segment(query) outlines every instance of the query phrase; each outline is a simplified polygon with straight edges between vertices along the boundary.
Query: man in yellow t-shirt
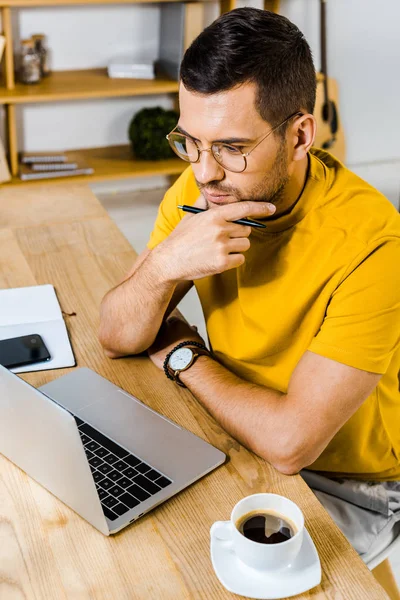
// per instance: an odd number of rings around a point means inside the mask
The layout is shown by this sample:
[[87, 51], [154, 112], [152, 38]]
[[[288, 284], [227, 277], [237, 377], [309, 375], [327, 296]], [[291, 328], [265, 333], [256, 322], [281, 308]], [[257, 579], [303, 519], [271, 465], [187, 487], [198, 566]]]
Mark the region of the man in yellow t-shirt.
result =
[[[346, 478], [344, 497], [363, 495], [364, 487], [355, 480], [376, 482], [398, 508], [388, 520], [386, 503], [381, 510], [367, 495], [350, 503], [382, 513], [386, 532], [393, 532], [400, 517], [400, 495], [390, 483], [400, 481], [400, 389], [400, 217], [391, 204], [378, 192], [326, 152], [312, 148], [315, 132], [315, 73], [309, 46], [297, 27], [282, 16], [246, 7], [225, 14], [204, 31], [186, 52], [181, 69], [179, 124], [168, 137], [173, 150], [191, 165], [164, 196], [148, 247], [140, 256], [123, 282], [105, 296], [102, 306], [100, 338], [108, 356], [114, 357], [148, 351], [151, 359], [168, 377], [186, 386], [227, 431], [286, 475], [309, 469], [302, 474], [321, 495], [341, 496], [335, 488]], [[204, 312], [211, 352], [196, 357], [196, 348], [206, 343], [182, 318], [168, 316], [194, 284]], [[368, 543], [363, 545], [347, 530], [346, 534], [364, 558], [373, 554], [375, 518]], [[242, 218], [256, 219], [264, 228], [236, 223]], [[198, 214], [185, 214], [181, 204], [204, 209]]]

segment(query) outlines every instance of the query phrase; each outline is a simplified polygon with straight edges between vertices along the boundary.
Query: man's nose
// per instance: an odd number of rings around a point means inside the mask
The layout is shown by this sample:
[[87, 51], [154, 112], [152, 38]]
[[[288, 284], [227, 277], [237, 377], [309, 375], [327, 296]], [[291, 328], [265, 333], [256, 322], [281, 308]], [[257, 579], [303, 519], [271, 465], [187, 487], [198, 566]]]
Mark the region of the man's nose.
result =
[[201, 152], [199, 162], [197, 163], [192, 163], [192, 166], [196, 180], [201, 184], [205, 185], [211, 181], [219, 181], [223, 179], [225, 175], [224, 169], [222, 167], [215, 159], [210, 150], [206, 150]]

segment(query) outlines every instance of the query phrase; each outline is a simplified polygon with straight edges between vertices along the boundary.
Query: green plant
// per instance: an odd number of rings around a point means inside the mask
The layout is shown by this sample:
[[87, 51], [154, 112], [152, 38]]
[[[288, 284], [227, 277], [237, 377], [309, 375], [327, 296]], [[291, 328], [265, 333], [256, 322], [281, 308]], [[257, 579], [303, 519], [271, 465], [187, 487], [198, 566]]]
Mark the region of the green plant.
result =
[[176, 126], [179, 116], [178, 112], [171, 110], [166, 110], [160, 107], [146, 108], [139, 111], [130, 122], [128, 135], [136, 158], [146, 160], [158, 160], [170, 158], [175, 156], [165, 136]]

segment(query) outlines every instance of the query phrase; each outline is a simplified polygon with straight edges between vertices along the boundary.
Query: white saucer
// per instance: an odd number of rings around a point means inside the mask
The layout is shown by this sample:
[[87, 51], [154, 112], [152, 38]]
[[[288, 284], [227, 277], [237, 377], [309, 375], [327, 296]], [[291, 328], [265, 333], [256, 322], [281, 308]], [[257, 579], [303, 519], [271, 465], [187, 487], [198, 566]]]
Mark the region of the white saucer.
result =
[[219, 580], [227, 590], [236, 594], [260, 600], [268, 600], [285, 598], [302, 593], [318, 585], [321, 580], [321, 569], [319, 557], [314, 544], [309, 534], [305, 528], [303, 542], [298, 556], [292, 565], [278, 572], [270, 573], [256, 570], [246, 565], [236, 557], [229, 541], [222, 541], [211, 535], [211, 559], [214, 570]]

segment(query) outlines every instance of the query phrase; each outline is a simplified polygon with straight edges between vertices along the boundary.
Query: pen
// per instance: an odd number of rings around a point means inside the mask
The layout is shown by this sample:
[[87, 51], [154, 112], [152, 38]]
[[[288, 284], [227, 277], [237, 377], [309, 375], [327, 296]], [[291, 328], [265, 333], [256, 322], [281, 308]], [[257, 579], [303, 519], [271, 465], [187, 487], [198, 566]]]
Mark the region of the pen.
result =
[[[267, 228], [264, 224], [245, 218], [233, 221], [235, 223], [243, 225], [249, 225], [253, 227], [260, 228]], [[178, 208], [186, 212], [192, 213], [195, 214], [203, 212], [207, 209], [205, 209], [200, 208], [186, 205], [178, 205]]]

